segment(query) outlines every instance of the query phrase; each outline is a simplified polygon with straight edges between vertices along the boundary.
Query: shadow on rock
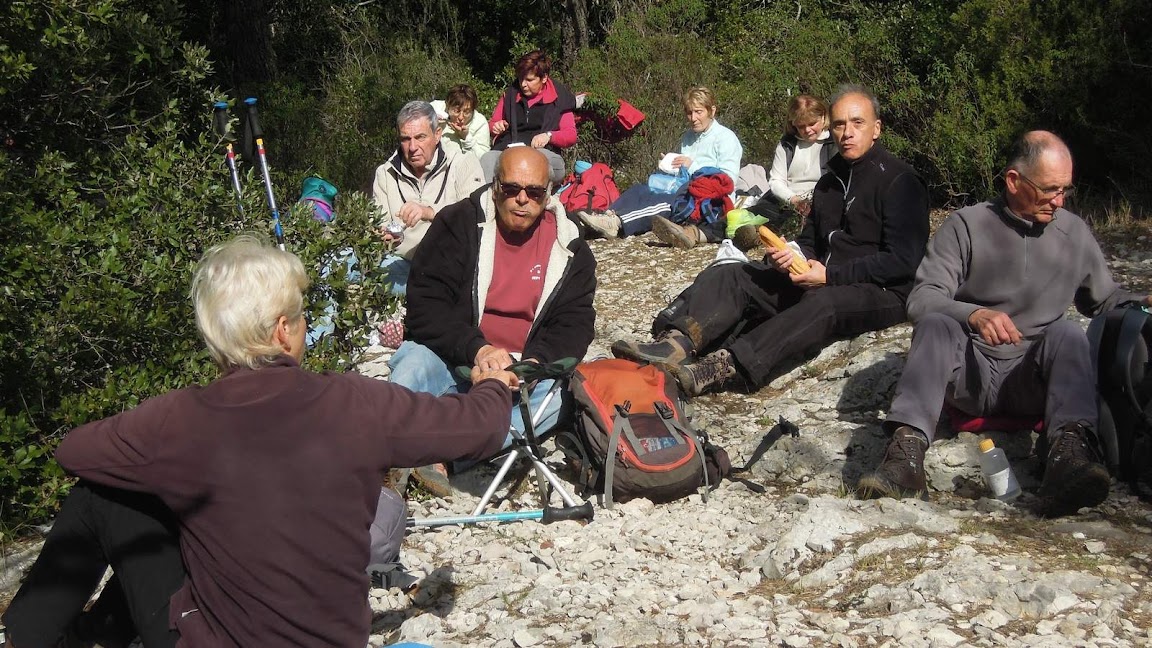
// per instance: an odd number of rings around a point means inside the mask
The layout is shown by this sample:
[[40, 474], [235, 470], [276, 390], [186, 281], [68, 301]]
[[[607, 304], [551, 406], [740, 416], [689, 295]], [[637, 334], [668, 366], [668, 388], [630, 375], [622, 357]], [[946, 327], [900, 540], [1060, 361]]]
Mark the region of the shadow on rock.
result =
[[407, 594], [397, 594], [395, 589], [389, 591], [388, 597], [393, 600], [399, 597], [406, 597], [409, 605], [396, 609], [374, 613], [371, 628], [371, 634], [387, 635], [398, 633], [404, 622], [423, 615], [430, 614], [442, 619], [448, 616], [454, 610], [458, 585], [453, 580], [453, 569], [451, 565], [445, 565], [434, 570], [414, 585]]

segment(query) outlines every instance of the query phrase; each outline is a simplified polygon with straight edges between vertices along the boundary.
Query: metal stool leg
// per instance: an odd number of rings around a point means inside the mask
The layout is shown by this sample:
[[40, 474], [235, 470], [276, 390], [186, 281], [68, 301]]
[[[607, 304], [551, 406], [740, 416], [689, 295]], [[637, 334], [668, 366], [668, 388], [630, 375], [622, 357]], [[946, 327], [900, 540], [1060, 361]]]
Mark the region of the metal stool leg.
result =
[[[541, 505], [546, 508], [549, 503], [548, 485], [554, 489], [566, 506], [578, 506], [577, 501], [568, 491], [563, 483], [532, 447], [523, 433], [511, 425], [510, 430], [513, 440], [511, 451], [487, 489], [484, 495], [473, 512], [473, 516], [482, 514], [499, 486], [507, 475], [511, 468], [522, 455], [532, 462], [541, 499]], [[561, 381], [557, 379], [527, 424], [533, 428], [538, 425], [549, 405], [559, 392], [562, 385]]]

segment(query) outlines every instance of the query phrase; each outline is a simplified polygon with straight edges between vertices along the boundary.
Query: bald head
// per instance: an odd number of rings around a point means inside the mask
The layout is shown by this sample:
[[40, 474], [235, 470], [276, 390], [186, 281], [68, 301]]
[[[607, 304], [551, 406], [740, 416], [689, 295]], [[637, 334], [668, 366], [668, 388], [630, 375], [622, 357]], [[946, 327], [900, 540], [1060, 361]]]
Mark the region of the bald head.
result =
[[550, 171], [549, 161], [542, 153], [533, 147], [523, 146], [509, 147], [501, 154], [498, 162], [496, 178], [500, 180], [504, 178], [515, 168], [522, 168], [527, 171], [542, 172], [545, 184], [548, 180]]
[[549, 180], [550, 166], [547, 158], [533, 147], [519, 146], [506, 149], [500, 156], [492, 193], [496, 208], [498, 225], [505, 233], [522, 234], [534, 231], [534, 226], [547, 206], [551, 189]]
[[1071, 153], [1066, 144], [1056, 135], [1047, 131], [1031, 131], [1024, 134], [1014, 143], [1007, 167], [1004, 173], [1006, 205], [1019, 217], [1027, 221], [1044, 224], [1053, 220], [1058, 209], [1062, 207], [1067, 196], [1072, 192], [1073, 166]]
[[1058, 136], [1051, 132], [1042, 130], [1033, 130], [1025, 133], [1015, 141], [1010, 152], [1007, 168], [1020, 171], [1026, 174], [1036, 170], [1038, 165], [1043, 161], [1055, 163], [1060, 162], [1066, 162], [1070, 165], [1072, 161], [1071, 153], [1064, 141]]

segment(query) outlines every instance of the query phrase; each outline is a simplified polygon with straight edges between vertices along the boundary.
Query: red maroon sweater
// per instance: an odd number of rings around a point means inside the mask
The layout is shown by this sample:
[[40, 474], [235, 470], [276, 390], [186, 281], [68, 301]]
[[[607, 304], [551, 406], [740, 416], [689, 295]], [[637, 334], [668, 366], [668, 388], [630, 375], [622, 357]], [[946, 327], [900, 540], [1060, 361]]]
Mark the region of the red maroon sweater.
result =
[[238, 369], [204, 387], [187, 388], [145, 401], [136, 409], [77, 428], [59, 446], [56, 459], [70, 473], [99, 484], [156, 494], [180, 517], [180, 544], [189, 579], [172, 598], [171, 620], [181, 634], [180, 646], [334, 646], [363, 647], [369, 636], [368, 576], [369, 528], [375, 513], [383, 471], [390, 467], [413, 467], [456, 458], [479, 459], [499, 451], [509, 426], [511, 398], [508, 388], [494, 380], [483, 381], [466, 394], [437, 398], [356, 374], [319, 374], [303, 370], [285, 356], [274, 366], [258, 370]]

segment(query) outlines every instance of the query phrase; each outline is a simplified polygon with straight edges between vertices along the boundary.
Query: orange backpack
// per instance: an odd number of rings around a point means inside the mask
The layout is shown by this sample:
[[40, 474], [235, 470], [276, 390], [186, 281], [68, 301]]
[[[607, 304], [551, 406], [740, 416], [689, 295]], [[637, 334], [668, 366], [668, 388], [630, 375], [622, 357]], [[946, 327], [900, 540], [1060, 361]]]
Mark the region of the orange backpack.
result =
[[579, 413], [577, 430], [593, 474], [591, 484], [603, 489], [605, 505], [611, 509], [614, 498], [621, 501], [641, 496], [659, 503], [691, 495], [703, 486], [704, 497], [731, 468], [725, 450], [709, 443], [705, 435], [693, 429], [684, 414], [677, 384], [666, 371], [651, 365], [641, 365], [624, 359], [603, 359], [581, 364], [575, 369], [570, 385]]

